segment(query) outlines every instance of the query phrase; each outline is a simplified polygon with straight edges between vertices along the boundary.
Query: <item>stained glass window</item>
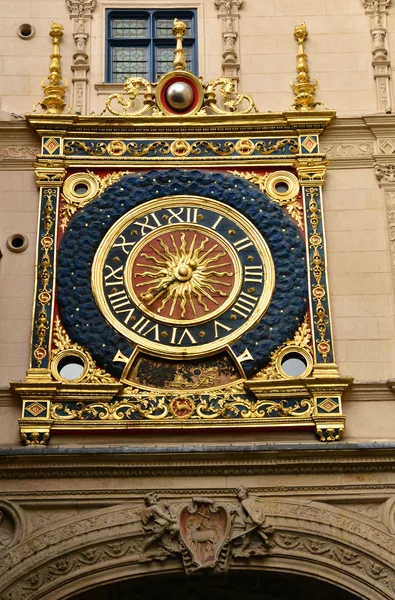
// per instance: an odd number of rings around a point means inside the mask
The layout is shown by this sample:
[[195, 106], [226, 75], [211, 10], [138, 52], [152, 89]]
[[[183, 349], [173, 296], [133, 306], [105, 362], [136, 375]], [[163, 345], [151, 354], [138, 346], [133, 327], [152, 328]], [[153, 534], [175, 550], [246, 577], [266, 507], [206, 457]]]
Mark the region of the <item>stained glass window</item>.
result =
[[120, 83], [124, 82], [125, 78], [132, 76], [140, 76], [146, 78], [148, 74], [147, 69], [147, 47], [132, 47], [134, 46], [120, 47], [117, 46], [112, 48], [113, 82]]
[[112, 23], [112, 37], [117, 38], [143, 38], [147, 37], [148, 33], [148, 19], [144, 18], [139, 19], [113, 19], [111, 23]]
[[183, 44], [187, 64], [186, 69], [197, 74], [196, 22], [196, 11], [192, 10], [181, 11], [155, 10], [107, 10], [107, 66], [106, 81], [116, 83], [123, 83], [128, 77], [135, 76], [143, 77], [152, 82], [156, 81], [157, 77], [173, 69], [174, 51], [176, 44], [172, 31], [176, 17], [186, 23], [187, 29]]
[[[174, 51], [174, 47], [160, 46], [156, 48], [156, 56], [157, 74], [160, 76], [173, 69]], [[192, 61], [191, 57], [192, 51], [191, 47], [185, 47], [184, 50], [185, 51], [186, 69], [187, 71], [191, 71], [192, 65]]]

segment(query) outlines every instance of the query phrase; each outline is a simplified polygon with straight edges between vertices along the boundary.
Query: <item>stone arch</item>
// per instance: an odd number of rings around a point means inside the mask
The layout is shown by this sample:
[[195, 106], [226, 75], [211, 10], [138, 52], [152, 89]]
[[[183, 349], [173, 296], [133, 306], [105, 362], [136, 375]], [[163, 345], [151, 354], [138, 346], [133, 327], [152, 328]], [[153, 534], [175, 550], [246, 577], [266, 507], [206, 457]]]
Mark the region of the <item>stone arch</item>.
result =
[[[176, 545], [173, 552], [160, 547], [144, 551], [144, 543], [148, 536], [141, 522], [142, 502], [97, 510], [82, 518], [68, 520], [40, 530], [9, 549], [0, 560], [0, 600], [65, 600], [89, 588], [127, 578], [184, 572], [182, 557]], [[270, 498], [259, 499], [269, 522], [274, 526], [270, 551], [258, 547], [247, 557], [229, 553], [228, 569], [238, 571], [265, 570], [296, 573], [324, 580], [348, 591], [365, 600], [392, 600], [395, 592], [395, 578], [394, 563], [395, 537], [384, 524], [363, 516], [326, 503]], [[174, 502], [175, 510], [184, 506], [190, 499]], [[228, 497], [224, 502], [230, 506]]]

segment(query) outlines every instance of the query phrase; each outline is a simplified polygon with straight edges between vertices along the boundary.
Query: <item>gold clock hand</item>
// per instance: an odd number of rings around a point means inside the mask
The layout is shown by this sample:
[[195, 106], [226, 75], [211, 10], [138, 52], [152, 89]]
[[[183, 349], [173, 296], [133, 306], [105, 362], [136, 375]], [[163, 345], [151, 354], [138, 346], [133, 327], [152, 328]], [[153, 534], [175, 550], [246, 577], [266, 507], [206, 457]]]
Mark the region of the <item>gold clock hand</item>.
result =
[[167, 282], [160, 287], [156, 292], [156, 293], [155, 297], [152, 293], [149, 293], [141, 294], [141, 299], [149, 306], [154, 302], [169, 288], [171, 284], [177, 281], [177, 277], [174, 277], [173, 279], [168, 282]]

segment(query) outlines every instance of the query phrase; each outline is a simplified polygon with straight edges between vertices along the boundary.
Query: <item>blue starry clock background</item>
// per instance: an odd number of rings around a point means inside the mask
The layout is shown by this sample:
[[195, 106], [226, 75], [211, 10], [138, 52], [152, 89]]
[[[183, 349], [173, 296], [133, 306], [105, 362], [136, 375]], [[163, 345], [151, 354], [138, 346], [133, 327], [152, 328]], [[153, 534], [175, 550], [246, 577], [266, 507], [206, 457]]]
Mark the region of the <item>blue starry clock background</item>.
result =
[[231, 207], [248, 218], [262, 234], [271, 252], [276, 272], [276, 283], [271, 303], [260, 321], [231, 346], [237, 357], [247, 348], [256, 360], [242, 362], [248, 378], [266, 365], [272, 352], [287, 339], [292, 339], [306, 312], [308, 302], [305, 243], [298, 227], [284, 210], [271, 200], [253, 184], [239, 177], [223, 172], [172, 169], [127, 175], [111, 186], [99, 197], [77, 213], [70, 222], [60, 244], [57, 265], [57, 299], [62, 322], [71, 339], [87, 348], [98, 365], [116, 377], [121, 377], [124, 364], [112, 360], [119, 349], [125, 356], [130, 356], [134, 348], [132, 343], [114, 330], [107, 322], [96, 305], [91, 288], [91, 267], [97, 249], [108, 230], [123, 214], [148, 201], [166, 196], [185, 195], [195, 195], [211, 198]]

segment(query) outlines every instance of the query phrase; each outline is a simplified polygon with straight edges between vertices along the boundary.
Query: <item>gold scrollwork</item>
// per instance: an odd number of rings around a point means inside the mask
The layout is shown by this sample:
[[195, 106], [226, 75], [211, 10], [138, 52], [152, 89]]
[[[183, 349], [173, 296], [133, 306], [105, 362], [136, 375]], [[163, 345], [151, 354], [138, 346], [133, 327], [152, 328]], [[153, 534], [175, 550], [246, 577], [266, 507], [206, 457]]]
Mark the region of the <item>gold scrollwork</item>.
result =
[[[137, 116], [142, 115], [146, 113], [155, 106], [153, 87], [145, 78], [139, 77], [130, 77], [125, 82], [124, 86], [127, 97], [122, 93], [115, 93], [108, 96], [102, 115], [108, 110], [112, 114], [118, 116], [132, 115]], [[111, 105], [114, 100], [123, 108], [119, 111]], [[143, 101], [139, 100], [138, 96], [143, 93], [144, 97]]]
[[300, 377], [305, 378], [310, 374], [313, 367], [313, 362], [311, 340], [312, 339], [308, 314], [306, 314], [303, 323], [298, 329], [293, 339], [285, 342], [272, 353], [268, 365], [254, 376], [254, 379], [273, 380], [290, 378], [281, 367], [281, 363], [287, 353], [296, 352], [301, 354], [306, 362], [306, 368]]
[[286, 399], [278, 401], [264, 399], [255, 401], [239, 397], [232, 400], [221, 399], [218, 403], [219, 407], [215, 407], [212, 403], [203, 399], [199, 404], [196, 411], [199, 416], [205, 419], [212, 419], [220, 417], [229, 418], [229, 414], [246, 419], [250, 419], [270, 417], [276, 411], [279, 417], [299, 417], [304, 418], [311, 415], [314, 409], [313, 402], [309, 399], [296, 400], [291, 406]]
[[[246, 94], [236, 94], [235, 80], [228, 78], [220, 77], [208, 83], [206, 87], [205, 100], [205, 106], [209, 108], [214, 112], [218, 114], [226, 114], [230, 113], [247, 114], [251, 112], [259, 112], [252, 97]], [[221, 104], [219, 106], [216, 96], [216, 89], [218, 86], [220, 90]], [[244, 109], [241, 106], [244, 102], [248, 103]]]
[[[265, 193], [275, 202], [286, 209], [288, 213], [296, 222], [300, 229], [304, 230], [303, 215], [303, 208], [297, 197], [300, 188], [298, 180], [293, 174], [286, 171], [280, 171], [263, 175], [253, 172], [235, 171], [231, 173], [257, 185], [260, 190]], [[285, 192], [279, 192], [275, 187], [282, 182], [286, 183], [287, 189]]]
[[60, 210], [60, 226], [63, 232], [65, 230], [69, 221], [76, 211], [89, 203], [98, 195], [99, 187], [99, 183], [96, 176], [88, 172], [89, 173], [78, 173], [71, 175], [65, 180], [63, 188], [63, 204]]
[[326, 290], [322, 280], [325, 270], [325, 264], [322, 258], [321, 253], [323, 240], [321, 236], [318, 232], [318, 228], [321, 217], [321, 212], [319, 208], [316, 199], [319, 193], [318, 189], [314, 187], [306, 188], [306, 196], [308, 200], [308, 216], [312, 232], [309, 237], [309, 242], [310, 246], [313, 250], [313, 254], [310, 268], [315, 282], [312, 286], [312, 290], [313, 298], [316, 304], [315, 311], [314, 320], [320, 339], [316, 341], [318, 351], [325, 363], [331, 348], [330, 345], [330, 340], [326, 338], [329, 321], [323, 302], [326, 298]]
[[58, 420], [85, 420], [91, 416], [101, 421], [117, 421], [128, 420], [137, 414], [148, 420], [155, 421], [160, 421], [168, 417], [179, 420], [214, 420], [220, 418], [230, 419], [232, 415], [245, 419], [260, 419], [270, 417], [275, 413], [280, 417], [305, 418], [313, 413], [314, 407], [313, 401], [309, 399], [296, 400], [292, 403], [283, 399], [279, 401], [266, 399], [252, 400], [246, 397], [235, 394], [236, 390], [218, 390], [207, 397], [202, 397], [159, 395], [153, 392], [144, 392], [129, 387], [123, 392], [130, 394], [112, 403], [104, 402], [94, 402], [87, 404], [80, 402], [73, 408], [62, 403], [53, 403], [51, 409], [51, 418]]
[[69, 140], [64, 143], [64, 155], [73, 155], [75, 150], [81, 150], [87, 154], [98, 157], [99, 156], [103, 156], [107, 151], [107, 144], [103, 142], [93, 143], [95, 142], [90, 142], [86, 143], [79, 140]]
[[53, 331], [54, 335], [53, 340], [55, 348], [51, 353], [51, 362], [50, 367], [53, 375], [58, 381], [71, 383], [70, 381], [63, 378], [59, 373], [58, 368], [60, 361], [64, 358], [74, 356], [82, 360], [84, 366], [81, 375], [72, 382], [92, 383], [112, 383], [116, 381], [112, 376], [102, 369], [98, 368], [92, 357], [87, 350], [78, 344], [72, 342], [69, 336], [61, 324], [60, 319], [56, 317]]
[[161, 140], [158, 140], [147, 144], [143, 143], [130, 142], [127, 144], [126, 151], [128, 155], [135, 157], [139, 157], [147, 155], [149, 152], [158, 150], [163, 155], [169, 154], [171, 148], [169, 143]]
[[95, 402], [88, 404], [78, 402], [75, 409], [61, 403], [53, 403], [51, 407], [51, 418], [58, 420], [69, 420], [73, 419], [84, 420], [90, 416], [97, 418], [102, 421], [119, 421], [130, 418], [136, 413], [149, 420], [155, 421], [164, 419], [170, 412], [165, 400], [165, 396], [161, 397], [153, 396], [149, 394], [142, 397], [140, 393], [135, 399], [123, 398], [112, 403], [104, 402]]

